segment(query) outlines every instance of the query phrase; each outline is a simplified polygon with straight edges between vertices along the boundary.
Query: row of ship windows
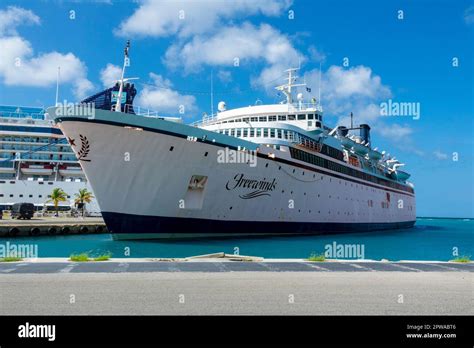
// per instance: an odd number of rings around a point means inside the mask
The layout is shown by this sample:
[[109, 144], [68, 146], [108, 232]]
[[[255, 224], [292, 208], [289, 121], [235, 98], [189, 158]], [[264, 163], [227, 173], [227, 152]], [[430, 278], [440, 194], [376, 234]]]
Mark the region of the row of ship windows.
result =
[[[33, 177], [29, 177], [25, 180], [29, 182], [36, 181], [37, 181], [38, 184], [43, 185], [47, 182], [45, 180], [43, 177], [39, 177], [35, 176]], [[79, 178], [67, 178], [63, 181], [66, 182], [83, 182], [83, 180]], [[17, 181], [12, 180], [8, 181], [8, 182], [4, 180], [0, 180], [0, 184], [8, 184], [6, 183], [12, 184], [16, 184]], [[50, 181], [46, 183], [49, 185], [53, 185], [55, 183]]]
[[241, 129], [228, 129], [218, 130], [215, 132], [219, 133], [234, 137], [238, 137], [238, 138], [242, 137], [246, 138], [247, 137], [256, 137], [275, 138], [289, 140], [291, 141], [296, 140], [299, 133], [291, 131], [281, 129], [267, 128], [245, 128]]
[[[357, 212], [357, 215], [361, 216], [369, 216], [369, 212], [365, 210], [366, 211], [363, 211]], [[356, 214], [356, 212], [350, 211], [344, 212], [343, 210], [343, 215], [351, 216]], [[333, 213], [335, 214], [336, 212], [328, 210], [327, 212], [330, 216], [332, 212]], [[385, 214], [379, 214], [375, 213], [376, 216], [382, 216]], [[280, 208], [280, 211], [283, 211], [287, 208]], [[300, 209], [296, 210], [300, 213], [302, 212], [302, 209]], [[308, 213], [312, 214], [310, 213], [314, 212], [312, 210], [308, 210]], [[338, 215], [340, 215], [341, 211], [337, 211], [337, 216]], [[234, 208], [231, 206], [230, 205], [229, 210], [231, 210]], [[317, 213], [320, 214], [321, 214], [321, 210], [318, 210]], [[274, 210], [277, 210], [277, 207], [275, 207]], [[220, 215], [217, 216], [220, 217]], [[225, 217], [225, 215], [222, 216]]]
[[[19, 198], [23, 198], [24, 196], [23, 194], [19, 194], [18, 196]], [[33, 195], [31, 194], [28, 195], [29, 198], [33, 198]], [[10, 194], [9, 197], [12, 198], [15, 196], [12, 194]], [[38, 198], [43, 198], [43, 195], [38, 195]], [[4, 194], [0, 194], [0, 197], [5, 197], [5, 195]], [[51, 198], [51, 195], [48, 195], [47, 198]], [[72, 197], [68, 195], [67, 198], [69, 199]]]
[[0, 150], [21, 150], [32, 151], [55, 152], [64, 152], [71, 153], [73, 152], [71, 148], [65, 145], [49, 145], [45, 144], [44, 146], [33, 145], [15, 144], [2, 144], [4, 145], [0, 146]]
[[246, 117], [233, 120], [218, 122], [217, 124], [245, 122], [266, 122], [279, 121], [310, 120], [317, 120], [322, 121], [322, 115], [316, 114], [300, 114], [296, 115], [274, 115], [272, 116]]
[[30, 143], [51, 144], [62, 144], [67, 145], [67, 141], [66, 138], [57, 139], [49, 137], [30, 137], [10, 136], [2, 136], [4, 137], [0, 137], [0, 142], [26, 142]]
[[413, 190], [410, 188], [391, 181], [385, 179], [379, 178], [370, 174], [362, 172], [326, 159], [320, 157], [295, 148], [290, 148], [291, 157], [299, 160], [319, 166], [325, 168], [347, 175], [375, 183], [385, 186], [398, 189], [404, 191], [413, 193]]
[[[67, 155], [49, 154], [27, 153], [22, 153], [21, 155], [21, 159], [24, 160], [54, 160], [59, 161], [63, 160], [64, 161], [77, 161], [76, 157], [73, 155]], [[12, 152], [10, 157], [4, 157], [0, 156], [0, 163], [5, 162], [7, 162], [7, 160], [15, 157], [15, 154], [16, 153]], [[8, 155], [6, 153], [2, 156]]]

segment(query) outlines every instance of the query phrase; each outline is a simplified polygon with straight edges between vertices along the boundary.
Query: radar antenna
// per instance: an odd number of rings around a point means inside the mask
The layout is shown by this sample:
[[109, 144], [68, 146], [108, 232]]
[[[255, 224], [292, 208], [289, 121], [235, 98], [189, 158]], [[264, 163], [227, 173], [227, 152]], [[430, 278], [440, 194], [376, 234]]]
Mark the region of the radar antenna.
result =
[[275, 87], [275, 89], [281, 92], [286, 96], [287, 100], [287, 104], [292, 104], [293, 102], [293, 98], [292, 91], [293, 87], [306, 86], [306, 83], [302, 83], [298, 84], [295, 83], [298, 78], [294, 73], [299, 70], [301, 69], [299, 68], [290, 68], [285, 71], [288, 75], [289, 76], [285, 79], [289, 81], [285, 84]]

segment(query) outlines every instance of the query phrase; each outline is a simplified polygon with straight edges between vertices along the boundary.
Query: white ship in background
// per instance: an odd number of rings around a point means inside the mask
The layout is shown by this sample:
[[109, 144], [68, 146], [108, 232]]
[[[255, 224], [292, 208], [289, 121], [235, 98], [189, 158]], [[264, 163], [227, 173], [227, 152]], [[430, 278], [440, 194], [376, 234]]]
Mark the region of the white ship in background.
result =
[[[42, 108], [11, 106], [0, 106], [0, 210], [8, 210], [15, 203], [27, 202], [35, 204], [36, 208], [41, 211], [46, 205], [53, 207], [53, 203], [46, 203], [54, 188], [62, 188], [66, 193], [68, 199], [64, 202], [60, 202], [60, 209], [67, 209], [74, 205], [74, 196], [80, 189], [85, 188], [92, 191], [76, 157], [61, 131], [52, 120], [46, 119]], [[94, 198], [86, 207], [87, 211], [94, 214], [99, 214], [100, 210]]]
[[[160, 117], [132, 106], [135, 87], [122, 81], [118, 86], [118, 100], [124, 99], [121, 93], [126, 95], [126, 103], [113, 103], [110, 90], [87, 99], [83, 103], [96, 103], [95, 115], [91, 117], [70, 113], [64, 106], [47, 109], [68, 139], [75, 142], [72, 147], [79, 159], [101, 207], [104, 220], [115, 239], [164, 238], [309, 234], [369, 231], [412, 227], [415, 222], [415, 195], [413, 185], [406, 181], [410, 174], [400, 169], [403, 164], [372, 147], [369, 126], [365, 124], [353, 128], [339, 127], [332, 129], [325, 124], [321, 106], [317, 102], [306, 103], [297, 91], [304, 84], [296, 84], [296, 69], [289, 69], [285, 84], [276, 88], [287, 96], [281, 104], [259, 105], [227, 110], [224, 102], [219, 103], [218, 113], [191, 125], [182, 124], [179, 120]], [[234, 156], [222, 162], [222, 154], [233, 152]], [[243, 164], [231, 158], [246, 158]]]

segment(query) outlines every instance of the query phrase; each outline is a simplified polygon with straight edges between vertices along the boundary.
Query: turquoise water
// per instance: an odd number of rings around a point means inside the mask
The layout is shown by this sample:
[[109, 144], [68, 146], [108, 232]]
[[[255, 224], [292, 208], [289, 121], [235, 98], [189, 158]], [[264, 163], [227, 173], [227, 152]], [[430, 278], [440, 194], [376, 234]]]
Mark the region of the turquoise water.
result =
[[261, 256], [268, 258], [307, 258], [312, 252], [323, 253], [327, 244], [360, 244], [364, 246], [365, 258], [379, 260], [383, 258], [390, 260], [448, 260], [453, 259], [453, 248], [457, 248], [460, 255], [474, 256], [474, 220], [456, 219], [419, 218], [413, 229], [349, 234], [309, 236], [275, 237], [256, 238], [184, 240], [178, 241], [113, 241], [109, 234], [93, 235], [45, 236], [38, 237], [0, 238], [0, 245], [8, 242], [18, 244], [38, 244], [38, 257], [69, 257], [72, 253], [89, 252], [95, 254], [111, 252], [114, 257], [126, 257], [125, 253], [126, 248], [130, 248], [130, 257], [180, 257], [219, 252], [234, 253], [236, 247], [241, 255]]

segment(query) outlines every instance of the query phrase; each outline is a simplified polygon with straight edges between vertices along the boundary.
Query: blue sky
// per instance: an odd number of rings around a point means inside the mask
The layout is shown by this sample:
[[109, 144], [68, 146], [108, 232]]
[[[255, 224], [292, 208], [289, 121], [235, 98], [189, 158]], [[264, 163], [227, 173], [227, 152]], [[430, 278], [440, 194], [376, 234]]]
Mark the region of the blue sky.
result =
[[[172, 2], [168, 1], [1, 1], [0, 8], [0, 103], [11, 105], [47, 106], [54, 103], [57, 65], [62, 66], [60, 99], [75, 101], [100, 90], [116, 77], [122, 61], [125, 41], [131, 39], [131, 66], [126, 75], [139, 77], [136, 103], [169, 115], [176, 114], [180, 104], [185, 106], [185, 119], [191, 121], [210, 111], [210, 74], [214, 76], [215, 103], [224, 99], [230, 108], [254, 104], [257, 99], [267, 103], [280, 101], [273, 88], [286, 68], [301, 64], [301, 74], [317, 96], [319, 63], [322, 65], [322, 100], [327, 125], [347, 124], [347, 114], [354, 112], [356, 122], [371, 123], [373, 145], [386, 150], [405, 163], [417, 191], [418, 216], [474, 217], [473, 198], [473, 48], [474, 7], [471, 1], [339, 1], [280, 0]], [[389, 101], [419, 103], [420, 117], [380, 115], [380, 104]], [[453, 58], [459, 59], [454, 67]]]

